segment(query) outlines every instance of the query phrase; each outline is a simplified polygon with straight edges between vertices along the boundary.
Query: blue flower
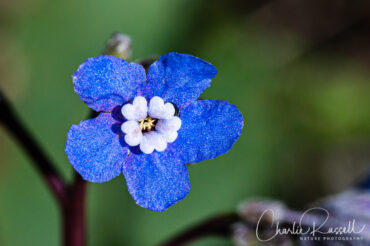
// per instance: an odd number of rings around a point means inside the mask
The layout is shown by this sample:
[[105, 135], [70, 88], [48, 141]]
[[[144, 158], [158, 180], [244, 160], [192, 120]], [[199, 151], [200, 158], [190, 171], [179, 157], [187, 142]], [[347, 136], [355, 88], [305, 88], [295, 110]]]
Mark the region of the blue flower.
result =
[[123, 172], [130, 193], [138, 205], [154, 211], [163, 211], [185, 197], [190, 189], [190, 184], [187, 165], [216, 157], [227, 152], [239, 137], [243, 126], [242, 114], [235, 106], [225, 101], [215, 100], [197, 100], [202, 92], [210, 86], [211, 80], [217, 72], [214, 66], [203, 60], [190, 55], [175, 53], [168, 53], [152, 64], [147, 73], [141, 65], [127, 62], [119, 58], [103, 55], [86, 60], [73, 75], [74, 88], [79, 97], [92, 109], [101, 113], [95, 118], [83, 121], [78, 125], [74, 125], [69, 129], [65, 150], [70, 162], [77, 172], [87, 181], [99, 183], [109, 181]]

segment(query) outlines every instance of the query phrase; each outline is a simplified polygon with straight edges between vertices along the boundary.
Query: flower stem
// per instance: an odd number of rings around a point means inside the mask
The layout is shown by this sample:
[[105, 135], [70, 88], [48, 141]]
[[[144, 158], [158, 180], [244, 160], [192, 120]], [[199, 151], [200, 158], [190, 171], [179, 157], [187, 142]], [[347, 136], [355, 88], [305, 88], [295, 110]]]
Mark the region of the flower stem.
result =
[[212, 218], [206, 220], [184, 231], [170, 239], [166, 242], [159, 246], [180, 246], [185, 245], [194, 241], [200, 238], [208, 236], [214, 236], [227, 237], [231, 235], [232, 231], [232, 225], [240, 220], [236, 213], [231, 213], [229, 214], [216, 216]]
[[50, 190], [54, 196], [60, 208], [63, 222], [63, 246], [85, 246], [85, 213], [84, 209], [85, 205], [85, 197], [86, 183], [79, 174], [75, 173], [75, 177], [73, 183], [67, 186], [63, 179], [56, 169], [54, 164], [30, 133], [18, 117], [10, 103], [0, 90], [0, 122], [12, 135], [16, 139], [18, 143], [26, 153], [32, 160], [35, 167], [39, 172], [45, 181]]
[[67, 198], [62, 210], [63, 224], [63, 232], [64, 234], [63, 239], [63, 246], [86, 246], [85, 216], [85, 199], [86, 183], [79, 174], [75, 173], [74, 183], [68, 188]]
[[36, 168], [44, 179], [54, 196], [57, 200], [59, 204], [63, 203], [66, 197], [65, 190], [65, 185], [64, 181], [55, 168], [55, 166], [30, 133], [27, 129], [22, 123], [17, 116], [13, 108], [7, 99], [0, 90], [0, 121], [18, 142], [23, 149], [26, 153], [32, 160]]

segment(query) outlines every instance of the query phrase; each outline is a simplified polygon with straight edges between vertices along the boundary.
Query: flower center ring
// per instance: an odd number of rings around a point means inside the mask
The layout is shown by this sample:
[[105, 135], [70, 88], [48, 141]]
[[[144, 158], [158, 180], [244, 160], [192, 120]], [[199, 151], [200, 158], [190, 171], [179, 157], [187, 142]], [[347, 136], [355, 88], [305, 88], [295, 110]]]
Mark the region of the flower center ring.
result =
[[130, 103], [123, 105], [121, 110], [122, 114], [127, 120], [121, 126], [121, 130], [125, 134], [124, 138], [126, 143], [130, 146], [140, 146], [141, 151], [146, 154], [150, 154], [155, 150], [162, 153], [167, 147], [168, 143], [174, 142], [177, 138], [178, 134], [177, 132], [181, 126], [181, 119], [177, 116], [175, 116], [175, 108], [173, 104], [169, 102], [166, 102], [161, 98], [157, 96], [151, 98], [148, 105], [146, 98], [139, 96], [133, 100], [132, 104]]

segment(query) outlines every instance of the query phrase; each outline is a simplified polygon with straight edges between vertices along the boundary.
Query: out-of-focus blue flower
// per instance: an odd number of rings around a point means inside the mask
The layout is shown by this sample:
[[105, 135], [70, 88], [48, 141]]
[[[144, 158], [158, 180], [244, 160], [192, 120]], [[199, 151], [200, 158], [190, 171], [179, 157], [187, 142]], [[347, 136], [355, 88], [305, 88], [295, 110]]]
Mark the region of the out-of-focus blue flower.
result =
[[175, 53], [168, 53], [152, 64], [147, 74], [141, 65], [130, 63], [116, 57], [104, 55], [88, 59], [80, 66], [73, 76], [74, 89], [80, 98], [92, 109], [101, 113], [95, 118], [83, 121], [78, 125], [74, 125], [69, 129], [65, 150], [69, 160], [75, 169], [86, 180], [92, 182], [107, 182], [123, 172], [129, 191], [136, 203], [145, 208], [155, 211], [163, 211], [185, 197], [190, 189], [187, 163], [193, 163], [216, 157], [227, 152], [239, 137], [243, 126], [242, 114], [235, 106], [225, 101], [213, 100], [197, 100], [201, 93], [210, 86], [211, 80], [217, 72], [214, 66], [203, 60], [190, 55]]

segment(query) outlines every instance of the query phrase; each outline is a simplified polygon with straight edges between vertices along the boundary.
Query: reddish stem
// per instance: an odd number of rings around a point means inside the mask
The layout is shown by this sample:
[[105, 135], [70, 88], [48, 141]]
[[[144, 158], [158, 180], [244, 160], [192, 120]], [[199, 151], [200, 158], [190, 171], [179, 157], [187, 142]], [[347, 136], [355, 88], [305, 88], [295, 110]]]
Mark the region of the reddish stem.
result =
[[28, 130], [17, 116], [14, 109], [9, 102], [6, 97], [2, 94], [0, 89], [0, 121], [9, 131], [32, 160], [35, 166], [40, 173], [43, 178], [51, 191], [59, 203], [60, 204], [64, 201], [65, 197], [65, 185], [64, 181], [55, 168], [51, 160], [32, 136]]
[[216, 216], [190, 228], [183, 232], [170, 239], [166, 242], [159, 246], [180, 246], [185, 245], [194, 241], [200, 238], [208, 236], [216, 236], [225, 237], [230, 236], [232, 229], [232, 225], [240, 220], [236, 213], [229, 214]]
[[63, 205], [62, 209], [63, 229], [63, 246], [86, 246], [85, 215], [85, 200], [86, 182], [82, 179], [80, 175], [76, 173], [74, 182], [68, 189], [67, 197], [66, 201]]
[[17, 116], [13, 108], [5, 96], [0, 92], [0, 121], [9, 131], [17, 141], [26, 153], [32, 160], [34, 165], [44, 179], [50, 190], [56, 199], [60, 208], [63, 222], [63, 246], [86, 246], [85, 233], [85, 212], [84, 208], [86, 184], [79, 174], [75, 173], [74, 181], [71, 185], [67, 186], [59, 173], [55, 168], [55, 165], [36, 141], [21, 121]]

